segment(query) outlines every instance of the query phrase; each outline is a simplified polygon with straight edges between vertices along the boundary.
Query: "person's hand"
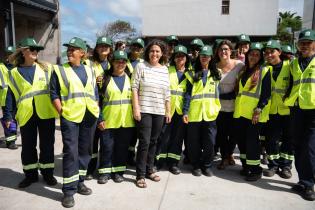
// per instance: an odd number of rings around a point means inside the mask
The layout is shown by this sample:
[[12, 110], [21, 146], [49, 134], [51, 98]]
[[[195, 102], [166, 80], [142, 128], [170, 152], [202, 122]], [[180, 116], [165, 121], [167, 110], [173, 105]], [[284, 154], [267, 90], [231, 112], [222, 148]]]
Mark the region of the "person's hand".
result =
[[165, 116], [165, 120], [167, 121], [165, 121], [168, 125], [171, 121], [171, 114], [170, 113], [166, 113]]
[[103, 76], [98, 76], [96, 80], [97, 84], [101, 84], [102, 80], [103, 80]]
[[183, 115], [183, 122], [186, 124], [188, 124], [189, 121], [188, 116], [189, 115]]
[[254, 125], [258, 123], [259, 121], [260, 116], [261, 112], [261, 109], [257, 109], [257, 107], [254, 111], [252, 118], [252, 124]]
[[105, 130], [105, 122], [103, 121], [101, 121], [98, 125], [97, 127], [102, 131]]
[[6, 123], [5, 124], [6, 128], [9, 128], [11, 123], [11, 121], [9, 120], [4, 122]]
[[139, 109], [134, 109], [133, 112], [134, 119], [139, 122], [141, 121], [141, 114]]

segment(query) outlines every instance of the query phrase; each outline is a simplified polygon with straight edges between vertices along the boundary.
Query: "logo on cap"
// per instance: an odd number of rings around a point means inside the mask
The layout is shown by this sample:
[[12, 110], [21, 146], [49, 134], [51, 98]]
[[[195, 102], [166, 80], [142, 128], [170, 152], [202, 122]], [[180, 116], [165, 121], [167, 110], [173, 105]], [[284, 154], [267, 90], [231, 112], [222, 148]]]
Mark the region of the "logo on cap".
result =
[[289, 46], [286, 48], [289, 50], [291, 50], [291, 47]]
[[75, 43], [76, 40], [75, 39], [71, 39], [70, 43]]
[[8, 50], [12, 50], [12, 49], [11, 45], [9, 48], [8, 46]]
[[241, 39], [246, 39], [246, 36], [245, 35], [241, 35]]
[[118, 53], [122, 56], [125, 54], [123, 53], [125, 52], [121, 51]]
[[183, 47], [179, 47], [179, 50], [183, 50]]
[[310, 31], [306, 31], [305, 34], [305, 36], [310, 36], [311, 32], [310, 34]]
[[197, 43], [198, 41], [199, 40], [194, 40], [194, 43]]
[[271, 45], [273, 43], [270, 41], [268, 41], [267, 45]]
[[35, 40], [33, 40], [33, 43], [36, 44]]
[[258, 43], [257, 42], [255, 46], [257, 47], [260, 47], [260, 44]]
[[141, 40], [140, 37], [139, 39], [138, 37], [137, 42], [139, 42], [140, 44]]
[[175, 39], [175, 36], [171, 36], [172, 39]]
[[208, 47], [204, 47], [203, 50], [208, 50]]
[[103, 37], [102, 40], [104, 42], [108, 41], [107, 40], [106, 37]]

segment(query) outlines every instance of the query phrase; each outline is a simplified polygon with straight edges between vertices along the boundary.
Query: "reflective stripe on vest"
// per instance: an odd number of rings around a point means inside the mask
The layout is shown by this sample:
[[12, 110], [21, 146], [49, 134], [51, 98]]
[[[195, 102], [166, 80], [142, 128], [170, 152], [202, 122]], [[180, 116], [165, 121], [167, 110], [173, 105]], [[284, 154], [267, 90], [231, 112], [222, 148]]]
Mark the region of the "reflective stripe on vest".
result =
[[69, 121], [79, 123], [81, 123], [85, 115], [86, 108], [97, 118], [99, 114], [99, 108], [95, 94], [96, 83], [95, 79], [94, 72], [88, 65], [84, 65], [84, 69], [86, 73], [87, 77], [87, 82], [84, 87], [80, 79], [68, 63], [59, 66], [55, 65], [54, 68], [59, 80], [60, 86], [60, 91], [62, 107], [62, 116]]
[[[40, 119], [49, 119], [54, 118], [58, 116], [57, 112], [53, 106], [50, 99], [49, 88], [49, 75], [51, 75], [51, 65], [46, 69], [42, 69], [40, 65], [36, 64], [34, 78], [31, 85], [28, 81], [27, 82], [24, 78], [19, 72], [17, 67], [9, 71], [10, 86], [15, 97], [16, 102], [17, 106], [16, 120], [20, 126], [24, 126], [28, 121], [31, 117], [35, 111]], [[35, 105], [35, 110], [33, 106], [33, 101]]]
[[293, 86], [291, 90], [291, 92], [288, 98], [286, 98], [284, 104], [287, 106], [294, 106], [297, 101], [299, 106], [302, 109], [315, 109], [315, 91], [314, 93], [315, 87], [315, 58], [313, 58], [309, 64], [303, 72], [301, 71], [300, 66], [298, 62], [298, 58], [297, 58], [292, 61], [290, 68], [290, 71], [293, 78]]
[[102, 111], [105, 123], [105, 128], [118, 128], [123, 127], [121, 128], [133, 127], [135, 126], [132, 109], [131, 96], [131, 82], [129, 77], [126, 75], [123, 77], [125, 78], [123, 90], [121, 91], [117, 86], [113, 78], [111, 77], [106, 89], [104, 96]]
[[[204, 86], [201, 79], [197, 82], [192, 82], [192, 92], [188, 116], [190, 122], [212, 121], [216, 119], [219, 112], [221, 108], [220, 99], [219, 101], [218, 81], [214, 81], [210, 75], [210, 71], [208, 71], [206, 84]], [[187, 79], [191, 82], [193, 77], [193, 72], [189, 70]]]
[[171, 101], [171, 116], [173, 116], [175, 112], [175, 110], [178, 115], [182, 115], [184, 113], [182, 112], [183, 106], [183, 98], [186, 92], [187, 81], [189, 81], [186, 78], [186, 75], [182, 75], [185, 77], [179, 84], [179, 82], [176, 69], [175, 66], [170, 66], [168, 70], [169, 72], [170, 83]]
[[[235, 103], [235, 108], [233, 116], [234, 118], [238, 118], [243, 117], [247, 119], [252, 120], [253, 113], [255, 108], [257, 107], [260, 97], [262, 85], [262, 81], [269, 69], [268, 67], [262, 67], [260, 70], [259, 80], [257, 85], [251, 90], [249, 90], [252, 81], [251, 77], [247, 80], [244, 87], [243, 87], [241, 79], [239, 82], [239, 93], [236, 98]], [[263, 109], [260, 115], [259, 122], [265, 122], [269, 119], [270, 101], [268, 103]]]
[[0, 66], [0, 83], [1, 81], [0, 88], [0, 106], [5, 106], [6, 99], [8, 88], [8, 71], [9, 71], [3, 63], [1, 63]]
[[[271, 102], [269, 114], [289, 115], [290, 113], [289, 107], [285, 106], [283, 100], [283, 98], [286, 92], [289, 85], [290, 71], [289, 67], [290, 63], [289, 61], [283, 61], [283, 64], [279, 74], [276, 80], [276, 82], [272, 76], [271, 77], [271, 83], [272, 87], [271, 92]], [[271, 76], [273, 73], [273, 67], [269, 66], [271, 72]]]

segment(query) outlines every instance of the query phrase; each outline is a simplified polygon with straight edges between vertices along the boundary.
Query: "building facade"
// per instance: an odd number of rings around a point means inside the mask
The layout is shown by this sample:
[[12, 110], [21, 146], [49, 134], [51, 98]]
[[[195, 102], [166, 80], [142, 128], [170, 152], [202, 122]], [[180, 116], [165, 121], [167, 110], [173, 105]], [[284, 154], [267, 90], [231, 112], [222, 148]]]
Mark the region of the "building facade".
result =
[[315, 30], [315, 1], [313, 0], [304, 0], [303, 20], [303, 24], [302, 29], [311, 29]]
[[39, 55], [40, 60], [47, 61], [54, 64], [59, 62], [60, 58], [60, 39], [59, 8], [59, 0], [0, 0], [0, 14], [1, 12], [0, 21], [0, 57], [3, 58], [5, 48], [10, 45], [16, 46], [20, 40], [26, 37], [34, 37], [37, 42], [45, 47], [45, 50], [40, 52]]

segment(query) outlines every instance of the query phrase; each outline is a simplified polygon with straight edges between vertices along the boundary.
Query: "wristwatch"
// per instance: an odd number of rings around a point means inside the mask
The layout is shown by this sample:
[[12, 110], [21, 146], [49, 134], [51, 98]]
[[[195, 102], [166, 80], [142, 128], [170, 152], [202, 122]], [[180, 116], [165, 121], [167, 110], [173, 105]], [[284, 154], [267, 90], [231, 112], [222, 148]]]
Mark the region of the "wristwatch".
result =
[[263, 112], [262, 111], [262, 109], [257, 107], [254, 109], [254, 112], [259, 113]]

